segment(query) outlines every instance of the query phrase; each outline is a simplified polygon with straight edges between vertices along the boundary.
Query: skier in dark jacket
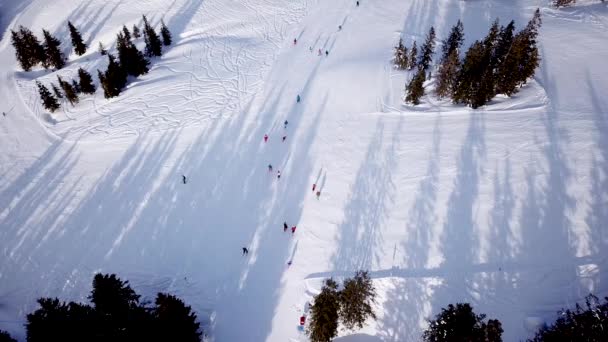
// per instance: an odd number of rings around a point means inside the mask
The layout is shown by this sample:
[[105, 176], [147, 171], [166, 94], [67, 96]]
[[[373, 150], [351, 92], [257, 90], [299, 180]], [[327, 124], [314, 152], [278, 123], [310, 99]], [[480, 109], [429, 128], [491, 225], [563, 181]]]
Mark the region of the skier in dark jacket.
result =
[[299, 94], [297, 96], [297, 102], [298, 104], [301, 100], [301, 98]]
[[284, 222], [283, 229], [284, 227], [284, 232], [286, 232], [288, 228], [288, 226], [286, 222]]
[[286, 119], [284, 123], [284, 127], [286, 130], [288, 123], [288, 122]]
[[187, 182], [186, 176], [184, 175], [182, 175], [182, 178], [183, 184], [186, 184]]
[[244, 255], [245, 255], [249, 253], [248, 249], [245, 247], [242, 248], [243, 254]]

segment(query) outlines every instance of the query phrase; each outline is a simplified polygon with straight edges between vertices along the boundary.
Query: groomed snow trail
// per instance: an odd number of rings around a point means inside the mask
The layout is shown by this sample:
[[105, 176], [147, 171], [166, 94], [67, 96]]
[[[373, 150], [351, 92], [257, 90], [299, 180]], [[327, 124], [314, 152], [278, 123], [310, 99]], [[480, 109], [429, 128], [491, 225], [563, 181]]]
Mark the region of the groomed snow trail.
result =
[[[466, 302], [503, 323], [505, 341], [524, 339], [532, 334], [525, 326], [526, 317], [554, 318], [555, 310], [581, 300], [586, 294], [608, 295], [606, 284], [608, 203], [608, 101], [600, 92], [608, 87], [607, 6], [584, 1], [571, 10], [552, 10], [546, 1], [493, 2], [363, 0], [358, 8], [353, 1], [220, 0], [132, 1], [31, 0], [21, 5], [17, 16], [2, 25], [49, 29], [67, 42], [64, 22], [72, 19], [92, 45], [91, 51], [58, 72], [18, 72], [7, 36], [0, 42], [0, 109], [9, 114], [0, 121], [0, 306], [0, 328], [24, 340], [23, 319], [41, 295], [85, 302], [94, 272], [118, 273], [149, 299], [158, 291], [173, 292], [195, 308], [211, 341], [306, 341], [297, 326], [306, 305], [327, 277], [343, 278], [368, 268], [378, 290], [377, 319], [355, 335], [341, 330], [339, 341], [418, 341], [427, 319], [451, 302]], [[465, 25], [466, 45], [484, 36], [494, 18], [523, 27], [538, 6], [544, 19], [540, 37], [542, 64], [534, 79], [512, 99], [500, 98], [475, 111], [425, 96], [420, 107], [402, 105], [403, 84], [412, 75], [391, 69], [392, 48], [401, 34], [408, 48], [414, 39], [420, 44], [432, 24], [441, 40], [460, 17]], [[98, 40], [110, 47], [119, 28], [140, 22], [142, 8], [154, 24], [164, 18], [176, 41], [161, 58], [153, 60], [150, 73], [130, 83], [122, 96], [107, 102], [99, 92], [52, 116], [41, 109], [34, 87], [34, 79], [48, 83], [60, 75], [69, 77], [81, 66], [93, 72], [106, 66], [96, 51]], [[295, 234], [282, 231], [283, 222], [298, 226]], [[322, 193], [318, 199], [311, 189], [313, 182]], [[241, 256], [241, 247], [249, 248], [249, 256]]]

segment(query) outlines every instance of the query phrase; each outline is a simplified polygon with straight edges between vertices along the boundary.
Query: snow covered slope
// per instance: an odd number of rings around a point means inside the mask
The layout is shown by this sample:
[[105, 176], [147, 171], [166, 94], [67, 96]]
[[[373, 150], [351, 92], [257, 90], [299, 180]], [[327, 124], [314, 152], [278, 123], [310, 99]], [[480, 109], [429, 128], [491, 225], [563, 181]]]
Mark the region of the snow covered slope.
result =
[[[69, 51], [67, 19], [80, 28], [91, 49], [82, 57], [71, 55], [67, 67], [57, 72], [18, 70], [7, 33], [0, 42], [0, 123], [0, 328], [24, 340], [23, 320], [41, 295], [85, 302], [94, 272], [115, 272], [148, 297], [161, 290], [174, 293], [193, 306], [212, 341], [306, 341], [296, 325], [307, 301], [318, 291], [323, 278], [350, 276], [356, 269], [369, 269], [379, 292], [377, 320], [355, 335], [342, 331], [340, 341], [417, 341], [430, 317], [450, 302], [469, 301], [479, 311], [502, 320], [505, 342], [530, 337], [526, 317], [553, 319], [556, 310], [582, 299], [589, 292], [608, 295], [606, 268], [608, 264], [608, 81], [608, 7], [588, 0], [563, 11], [551, 8], [548, 1], [363, 0], [358, 8], [352, 0], [88, 0], [3, 0], [0, 28], [29, 27], [38, 34], [43, 27], [60, 37]], [[467, 43], [483, 37], [494, 18], [522, 27], [540, 6], [544, 22], [540, 34], [541, 66], [529, 84], [511, 99], [499, 99], [476, 111], [427, 96], [418, 108], [401, 103], [406, 73], [393, 70], [389, 59], [400, 35], [409, 47], [434, 25], [441, 40], [459, 18], [463, 20]], [[100, 90], [74, 107], [65, 104], [57, 114], [45, 113], [39, 102], [34, 81], [53, 82], [58, 74], [71, 79], [80, 66], [92, 72], [106, 65], [95, 49], [99, 41], [111, 47], [119, 28], [139, 23], [143, 13], [156, 25], [163, 17], [176, 40], [161, 58], [153, 59], [150, 73], [133, 81], [117, 99], [105, 100]], [[283, 232], [282, 222], [298, 226], [296, 233]], [[310, 190], [313, 183], [321, 189], [320, 199]], [[250, 249], [249, 257], [240, 256], [243, 245]], [[268, 163], [283, 174], [268, 173]], [[317, 49], [328, 50], [329, 56], [318, 56]]]

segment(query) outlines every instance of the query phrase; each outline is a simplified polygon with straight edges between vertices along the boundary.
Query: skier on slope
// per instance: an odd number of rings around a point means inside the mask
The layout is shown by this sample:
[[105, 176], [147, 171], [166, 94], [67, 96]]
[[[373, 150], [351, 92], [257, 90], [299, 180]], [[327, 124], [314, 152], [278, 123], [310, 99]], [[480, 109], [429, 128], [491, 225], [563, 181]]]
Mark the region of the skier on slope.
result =
[[264, 142], [267, 142], [268, 140], [268, 136], [266, 133], [264, 136]]
[[325, 52], [325, 53], [327, 57], [329, 53], [327, 49]]
[[271, 164], [269, 164], [268, 167], [269, 172], [272, 172], [273, 168]]
[[299, 94], [297, 96], [297, 102], [298, 104], [301, 100], [301, 98]]
[[284, 123], [284, 127], [286, 130], [288, 123], [288, 122], [286, 119]]
[[249, 253], [248, 249], [246, 247], [242, 247], [243, 255], [245, 255]]
[[186, 184], [187, 182], [186, 176], [184, 175], [182, 175], [182, 178], [183, 184]]
[[315, 182], [312, 186], [312, 191], [314, 192], [316, 187], [316, 183]]
[[296, 228], [296, 226], [294, 226], [291, 228], [292, 234], [295, 234]]
[[319, 199], [321, 192], [319, 191], [316, 192], [317, 199]]
[[283, 136], [282, 139], [283, 142], [286, 140], [287, 136]]
[[294, 38], [294, 45], [298, 44], [297, 43], [297, 38]]
[[286, 222], [284, 222], [283, 226], [284, 232], [286, 232], [288, 228], [288, 226]]
[[281, 175], [281, 173], [279, 169], [277, 173], [277, 178], [280, 179]]
[[319, 47], [318, 52], [318, 56], [321, 56], [322, 55], [322, 51]]
[[356, 1], [356, 5], [358, 8], [359, 4], [359, 1]]

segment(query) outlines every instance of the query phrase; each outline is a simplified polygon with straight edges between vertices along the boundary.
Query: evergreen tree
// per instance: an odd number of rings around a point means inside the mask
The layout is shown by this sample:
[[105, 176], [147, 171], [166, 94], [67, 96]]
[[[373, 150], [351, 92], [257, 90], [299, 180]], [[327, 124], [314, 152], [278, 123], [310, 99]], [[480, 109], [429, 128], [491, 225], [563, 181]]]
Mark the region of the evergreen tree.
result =
[[411, 70], [415, 68], [417, 64], [418, 56], [417, 44], [415, 40], [410, 51], [409, 62], [409, 69]]
[[156, 323], [156, 331], [155, 338], [160, 341], [172, 341], [197, 342], [201, 340], [200, 324], [196, 322], [197, 318], [196, 314], [191, 311], [191, 307], [185, 305], [183, 301], [176, 297], [168, 294], [158, 293], [155, 303], [154, 315]]
[[41, 62], [45, 59], [44, 49], [35, 35], [28, 29], [20, 25], [18, 32], [11, 31], [12, 44], [15, 48], [16, 52], [16, 57], [24, 71], [30, 71], [32, 67]]
[[107, 98], [115, 97], [119, 95], [122, 90], [125, 86], [127, 81], [127, 74], [123, 67], [117, 62], [115, 57], [111, 54], [108, 54], [109, 62], [108, 68], [105, 72], [102, 84], [104, 91], [104, 96]]
[[338, 324], [340, 304], [339, 301], [338, 284], [332, 279], [327, 279], [319, 294], [315, 297], [313, 306], [311, 308], [311, 315], [307, 332], [312, 342], [328, 342], [337, 335]]
[[53, 112], [59, 108], [60, 106], [57, 100], [44, 85], [38, 81], [36, 83], [38, 88], [41, 99], [44, 107], [51, 112]]
[[405, 47], [401, 38], [400, 37], [398, 45], [395, 47], [395, 51], [394, 62], [397, 67], [404, 70], [408, 68], [409, 63], [408, 62], [408, 54], [407, 47]]
[[375, 319], [376, 315], [373, 311], [372, 305], [375, 301], [376, 294], [374, 287], [367, 271], [357, 271], [354, 277], [344, 280], [344, 287], [340, 292], [340, 310], [339, 315], [343, 324], [347, 329], [362, 328], [365, 321], [369, 318]]
[[1, 330], [0, 331], [0, 342], [17, 342], [17, 340], [13, 339], [8, 332]]
[[123, 27], [122, 31], [125, 39], [130, 43], [131, 41], [131, 34], [126, 25], [123, 25]]
[[112, 89], [108, 88], [108, 84], [104, 74], [101, 70], [97, 69], [98, 77], [100, 84], [104, 92], [104, 97], [107, 98], [112, 97], [107, 95], [111, 94], [111, 90]]
[[424, 94], [424, 89], [423, 85], [425, 80], [425, 76], [426, 74], [423, 68], [419, 68], [417, 72], [410, 82], [406, 88], [406, 101], [416, 105], [420, 104], [420, 99]]
[[144, 35], [144, 38], [146, 46], [146, 55], [150, 57], [155, 56], [161, 56], [162, 52], [162, 47], [160, 39], [153, 28], [150, 25], [145, 15], [143, 17], [144, 27], [143, 31]]
[[99, 42], [98, 50], [101, 55], [107, 55], [108, 53], [108, 51], [107, 51], [102, 43], [103, 42]]
[[43, 45], [45, 57], [47, 57], [43, 61], [43, 65], [46, 69], [51, 66], [55, 67], [57, 69], [61, 69], [65, 64], [65, 58], [59, 47], [61, 43], [58, 39], [52, 36], [48, 31], [43, 29], [44, 41]]
[[449, 55], [455, 50], [459, 51], [464, 41], [464, 34], [462, 21], [458, 20], [457, 25], [453, 26], [450, 32], [448, 39], [443, 42], [442, 49], [442, 62], [448, 59]]
[[435, 37], [436, 39], [434, 27], [431, 27], [427, 36], [424, 44], [422, 47], [421, 52], [422, 54], [419, 62], [419, 66], [425, 70], [429, 68], [430, 64], [432, 61], [432, 56], [434, 52], [435, 44]]
[[456, 306], [450, 304], [447, 308], [443, 308], [441, 313], [436, 315], [435, 319], [429, 322], [429, 327], [423, 334], [423, 341], [428, 342], [451, 342], [456, 341], [479, 342], [501, 342], [502, 329], [501, 324], [498, 320], [489, 320], [488, 323], [483, 322], [486, 316], [483, 314], [479, 315], [474, 312], [472, 307], [467, 303], [457, 303]]
[[172, 41], [172, 37], [170, 32], [162, 19], [161, 21], [161, 34], [163, 42], [164, 45], [167, 46], [171, 45]]
[[509, 82], [506, 78], [510, 77], [505, 68], [509, 65], [505, 63], [507, 58], [510, 53], [514, 37], [513, 35], [515, 27], [513, 19], [506, 27], [501, 27], [497, 45], [495, 49], [492, 64], [495, 68], [494, 72], [495, 76], [495, 94], [502, 94], [506, 93], [507, 89], [505, 86]]
[[[560, 7], [566, 7], [571, 5], [575, 3], [575, 0], [554, 0], [553, 2], [554, 6], [559, 8]], [[603, 1], [605, 0], [601, 0]]]
[[436, 89], [436, 93], [439, 98], [443, 98], [452, 94], [459, 70], [460, 66], [460, 61], [458, 55], [458, 49], [454, 49], [442, 63], [439, 68], [437, 75], [438, 81], [437, 79], [438, 84]]
[[147, 73], [150, 70], [148, 69], [149, 61], [144, 56], [128, 38], [120, 32], [117, 36], [117, 45], [118, 57], [121, 65], [128, 75], [137, 76]]
[[585, 298], [585, 307], [581, 306], [577, 302], [575, 310], [562, 310], [558, 314], [558, 318], [555, 323], [541, 328], [529, 342], [560, 342], [564, 341], [573, 342], [577, 341], [596, 342], [601, 342], [608, 341], [608, 297], [604, 297], [604, 303], [601, 303], [595, 295], [590, 295]]
[[71, 83], [72, 86], [76, 93], [76, 94], [80, 94], [82, 92], [79, 84], [74, 78]]
[[40, 308], [32, 313], [27, 315], [27, 321], [26, 326], [28, 342], [65, 341], [84, 341], [91, 340], [95, 320], [95, 316], [92, 308], [88, 306], [75, 303], [64, 303], [55, 298], [41, 298], [37, 300]]
[[78, 68], [79, 83], [80, 91], [83, 93], [87, 94], [91, 94], [95, 93], [96, 88], [93, 82], [91, 74], [82, 68]]
[[59, 85], [62, 89], [64, 93], [67, 100], [73, 105], [79, 102], [77, 90], [73, 87], [73, 85], [65, 81], [59, 76], [57, 76]]
[[54, 94], [58, 99], [63, 99], [63, 95], [56, 85], [52, 83], [51, 82], [51, 86]]
[[74, 52], [79, 56], [83, 55], [86, 51], [87, 48], [85, 43], [83, 41], [82, 37], [80, 33], [70, 21], [68, 21], [68, 26], [70, 33], [72, 45], [74, 49]]
[[139, 39], [141, 37], [140, 30], [137, 25], [134, 24], [132, 30], [133, 37], [136, 39]]
[[457, 103], [461, 103], [470, 105], [474, 108], [480, 106], [475, 101], [484, 71], [483, 61], [485, 51], [483, 43], [479, 41], [475, 41], [471, 46], [467, 52], [463, 61], [454, 86], [453, 85], [452, 100]]

